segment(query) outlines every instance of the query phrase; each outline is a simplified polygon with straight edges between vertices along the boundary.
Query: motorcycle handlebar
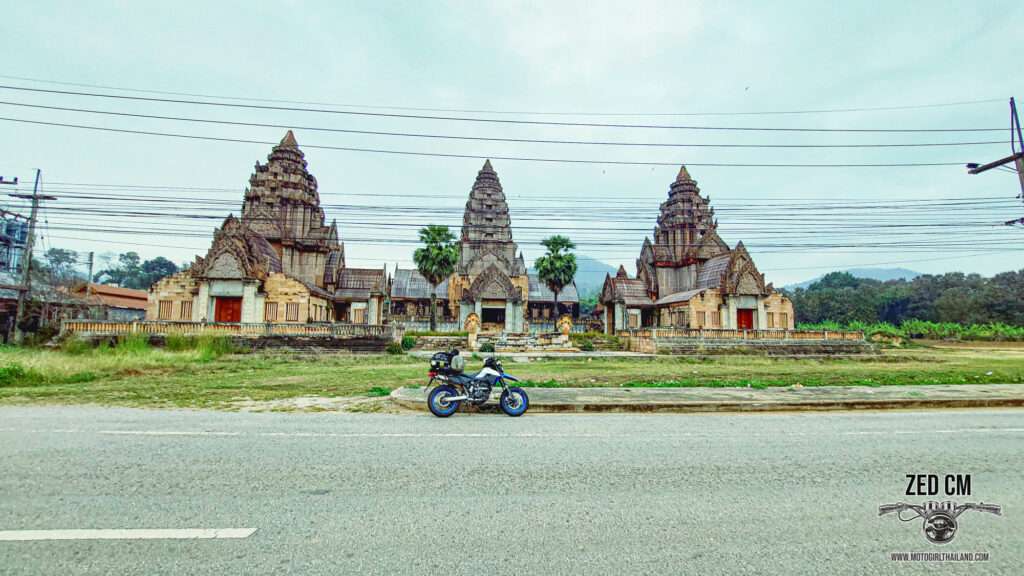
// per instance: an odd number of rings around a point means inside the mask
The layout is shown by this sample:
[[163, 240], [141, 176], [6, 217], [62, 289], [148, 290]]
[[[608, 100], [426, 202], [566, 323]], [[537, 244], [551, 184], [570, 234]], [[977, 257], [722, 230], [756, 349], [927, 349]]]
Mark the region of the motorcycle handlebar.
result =
[[895, 512], [901, 512], [905, 510], [911, 510], [921, 514], [924, 508], [918, 506], [900, 502], [895, 504], [886, 504], [878, 506], [879, 516]]
[[996, 515], [1001, 515], [1001, 506], [981, 503], [975, 504], [969, 503], [960, 506], [961, 511], [970, 510], [976, 510], [990, 513]]
[[890, 513], [899, 511], [901, 509], [901, 505], [897, 504], [888, 504], [884, 505], [880, 505], [878, 508], [879, 516], [884, 515]]

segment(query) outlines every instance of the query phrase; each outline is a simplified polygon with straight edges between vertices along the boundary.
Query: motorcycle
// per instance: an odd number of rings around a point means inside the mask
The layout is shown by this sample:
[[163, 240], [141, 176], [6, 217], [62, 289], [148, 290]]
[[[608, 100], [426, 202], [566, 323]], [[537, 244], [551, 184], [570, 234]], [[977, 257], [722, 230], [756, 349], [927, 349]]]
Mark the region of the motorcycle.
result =
[[[430, 410], [436, 417], [449, 417], [458, 410], [463, 401], [479, 406], [487, 402], [494, 387], [499, 385], [502, 389], [499, 404], [503, 412], [510, 416], [517, 417], [526, 412], [529, 406], [528, 394], [521, 388], [516, 386], [508, 386], [506, 382], [519, 382], [516, 378], [504, 372], [501, 362], [493, 356], [485, 359], [483, 369], [475, 375], [464, 374], [465, 360], [456, 348], [446, 352], [438, 352], [432, 356], [430, 365], [427, 403]], [[435, 386], [435, 382], [441, 383]]]

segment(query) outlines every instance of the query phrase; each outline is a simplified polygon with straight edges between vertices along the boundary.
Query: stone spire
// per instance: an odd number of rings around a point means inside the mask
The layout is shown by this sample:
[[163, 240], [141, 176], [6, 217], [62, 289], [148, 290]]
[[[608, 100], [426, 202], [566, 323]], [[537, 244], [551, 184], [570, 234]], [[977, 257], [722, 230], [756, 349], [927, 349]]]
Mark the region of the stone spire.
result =
[[326, 225], [324, 212], [320, 206], [317, 179], [308, 171], [307, 163], [292, 131], [288, 130], [278, 145], [274, 146], [265, 164], [257, 162], [244, 198], [241, 220], [250, 228], [272, 242], [278, 242], [305, 245], [319, 251], [331, 251], [337, 249], [336, 232]]
[[512, 242], [512, 237], [507, 202], [497, 175], [488, 159], [478, 173], [465, 208], [462, 232], [462, 240], [476, 242]]
[[297, 148], [298, 144], [296, 139], [292, 130], [288, 130], [286, 134], [282, 139], [279, 144], [279, 146], [286, 147], [292, 147]]
[[701, 196], [699, 188], [684, 165], [680, 169], [676, 179], [670, 186], [668, 199], [661, 204], [658, 224], [654, 231], [655, 241], [655, 261], [663, 265], [681, 265], [691, 259], [705, 234], [715, 229], [714, 211], [707, 199]]
[[460, 273], [467, 274], [479, 273], [485, 263], [497, 265], [508, 277], [525, 273], [525, 265], [520, 263], [521, 259], [517, 259], [518, 248], [513, 240], [508, 207], [499, 178], [488, 159], [478, 173], [465, 207], [461, 237], [461, 255], [459, 269]]

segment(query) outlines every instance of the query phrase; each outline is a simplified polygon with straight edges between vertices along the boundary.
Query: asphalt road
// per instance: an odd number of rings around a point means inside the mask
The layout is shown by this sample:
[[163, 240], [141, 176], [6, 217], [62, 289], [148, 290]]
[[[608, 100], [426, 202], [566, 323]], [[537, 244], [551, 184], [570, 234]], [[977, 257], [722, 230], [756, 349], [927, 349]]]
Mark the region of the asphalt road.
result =
[[[446, 421], [427, 415], [254, 414], [86, 408], [1, 408], [0, 413], [0, 574], [441, 574], [846, 574], [933, 573], [933, 562], [892, 562], [890, 552], [987, 552], [988, 562], [946, 562], [945, 573], [1019, 574], [1024, 560], [1024, 410], [713, 415], [537, 415], [514, 419], [498, 415], [459, 415]], [[925, 540], [920, 524], [877, 515], [878, 504], [931, 499], [905, 496], [906, 474], [971, 474], [971, 495], [951, 500], [1002, 504], [1003, 517], [973, 511], [961, 516], [955, 540], [940, 547]], [[229, 529], [255, 529], [251, 536], [234, 539], [160, 540], [57, 540], [3, 541], [6, 531], [109, 529]]]

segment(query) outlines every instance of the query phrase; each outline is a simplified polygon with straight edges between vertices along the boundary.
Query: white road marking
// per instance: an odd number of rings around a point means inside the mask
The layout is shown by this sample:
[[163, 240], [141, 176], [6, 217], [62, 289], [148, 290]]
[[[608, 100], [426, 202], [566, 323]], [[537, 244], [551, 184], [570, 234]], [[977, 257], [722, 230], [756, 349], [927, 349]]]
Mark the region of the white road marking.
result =
[[159, 436], [241, 436], [240, 432], [197, 431], [151, 430], [98, 430], [97, 434], [114, 435], [136, 435]]
[[0, 531], [0, 541], [34, 541], [57, 540], [138, 540], [161, 539], [242, 539], [247, 538], [256, 532], [257, 528], [221, 528], [217, 529], [79, 529], [57, 530], [18, 530]]
[[[609, 433], [556, 433], [534, 432], [506, 433], [462, 433], [458, 432], [436, 433], [372, 433], [294, 432], [253, 432], [194, 430], [110, 430], [34, 429], [0, 428], [0, 432], [31, 433], [71, 433], [75, 434], [90, 433], [119, 436], [190, 437], [245, 437], [308, 438], [473, 438], [491, 439], [514, 438], [627, 438], [637, 435]], [[983, 427], [977, 428], [902, 430], [860, 430], [825, 432], [811, 432], [789, 431], [781, 434], [772, 432], [742, 432], [737, 435], [731, 435], [702, 432], [680, 432], [655, 435], [660, 438], [727, 438], [824, 436], [831, 435], [850, 436], [927, 435], [994, 434], [1004, 433], [1013, 434], [1024, 433], [1024, 428], [1001, 428]]]

